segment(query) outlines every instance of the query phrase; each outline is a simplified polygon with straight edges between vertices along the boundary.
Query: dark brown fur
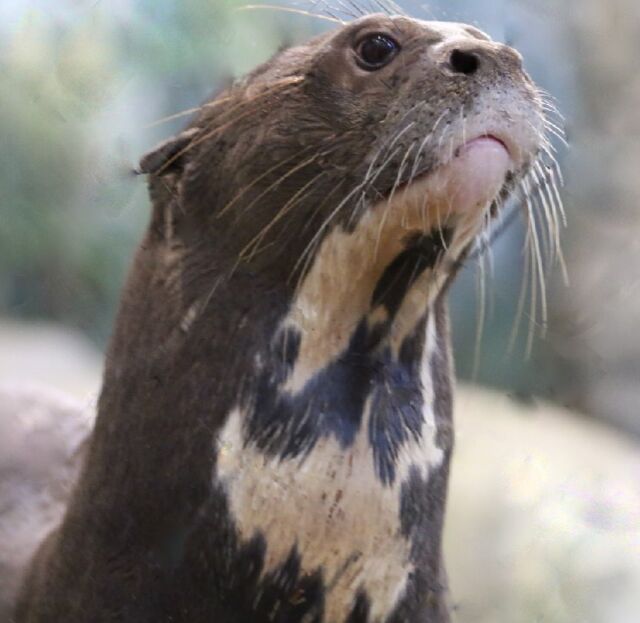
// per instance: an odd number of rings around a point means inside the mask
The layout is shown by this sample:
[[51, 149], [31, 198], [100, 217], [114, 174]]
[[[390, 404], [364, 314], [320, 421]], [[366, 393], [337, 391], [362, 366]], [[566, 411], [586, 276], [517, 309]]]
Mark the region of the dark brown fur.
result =
[[[281, 570], [281, 579], [260, 576], [265, 544], [258, 535], [250, 542], [239, 541], [222, 487], [215, 481], [217, 433], [240, 397], [255, 392], [253, 368], [256, 357], [273, 362], [272, 344], [307, 265], [298, 259], [338, 224], [349, 230], [372, 201], [388, 195], [397, 179], [401, 159], [411, 141], [426, 134], [439, 117], [444, 126], [459, 116], [462, 105], [471, 112], [480, 90], [514, 88], [533, 100], [517, 55], [469, 28], [467, 38], [455, 42], [480, 54], [486, 69], [473, 79], [443, 76], [440, 61], [424, 61], [424, 51], [443, 40], [436, 30], [407, 19], [370, 16], [276, 57], [203, 108], [189, 129], [142, 160], [141, 172], [148, 173], [153, 210], [150, 226], [138, 250], [123, 296], [108, 356], [96, 425], [86, 464], [60, 529], [48, 539], [34, 562], [17, 610], [17, 623], [125, 621], [144, 622], [321, 621], [323, 585], [322, 572], [302, 574], [294, 551]], [[403, 530], [412, 543], [412, 557], [418, 569], [388, 621], [448, 622], [441, 542], [449, 458], [452, 446], [450, 369], [444, 291], [432, 312], [438, 317], [439, 348], [434, 379], [438, 441], [447, 456], [443, 466], [426, 481], [416, 473], [403, 486]], [[353, 70], [354, 44], [364, 32], [394, 32], [403, 45], [402, 60], [372, 75]], [[390, 143], [408, 117], [416, 124], [397, 144], [402, 148], [375, 180], [351, 198], [340, 213], [327, 222], [337, 204], [363, 179], [376, 155]], [[368, 621], [368, 597], [362, 594], [345, 620]], [[420, 159], [419, 173], [429, 172], [441, 162], [431, 145]]]

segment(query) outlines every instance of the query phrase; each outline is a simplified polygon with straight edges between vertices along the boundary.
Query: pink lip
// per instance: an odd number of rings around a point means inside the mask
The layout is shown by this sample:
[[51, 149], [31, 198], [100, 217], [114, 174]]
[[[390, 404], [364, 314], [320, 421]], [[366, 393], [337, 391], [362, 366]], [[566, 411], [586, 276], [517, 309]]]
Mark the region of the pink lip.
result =
[[455, 156], [457, 157], [464, 153], [476, 148], [480, 148], [489, 149], [498, 147], [498, 148], [507, 152], [507, 154], [511, 155], [508, 147], [504, 141], [494, 135], [482, 135], [466, 142], [456, 151]]

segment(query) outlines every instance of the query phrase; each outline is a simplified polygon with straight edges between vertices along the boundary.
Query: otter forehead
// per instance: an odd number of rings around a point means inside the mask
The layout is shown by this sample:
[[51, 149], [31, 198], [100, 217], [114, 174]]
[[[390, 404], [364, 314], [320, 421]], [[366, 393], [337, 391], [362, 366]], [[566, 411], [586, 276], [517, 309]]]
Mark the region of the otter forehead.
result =
[[459, 44], [465, 49], [476, 44], [481, 45], [478, 49], [485, 53], [489, 52], [510, 54], [518, 61], [512, 66], [516, 72], [520, 70], [521, 57], [514, 49], [493, 41], [487, 34], [472, 26], [464, 23], [419, 20], [403, 16], [390, 16], [382, 14], [374, 14], [353, 20], [338, 28], [314, 38], [302, 45], [289, 48], [282, 51], [269, 63], [248, 76], [245, 80], [249, 82], [270, 82], [283, 76], [303, 73], [311, 69], [319, 60], [328, 61], [331, 54], [340, 51], [350, 53], [360, 38], [373, 33], [388, 33], [397, 39], [400, 45], [423, 50], [443, 44]]
[[490, 36], [475, 27], [464, 23], [441, 21], [433, 21], [416, 19], [405, 16], [391, 16], [383, 14], [373, 14], [356, 19], [341, 27], [310, 42], [310, 46], [319, 45], [331, 39], [339, 39], [345, 37], [357, 36], [365, 31], [388, 31], [400, 36], [408, 38], [419, 37], [424, 41], [435, 43], [453, 39], [467, 39], [483, 41], [491, 41]]
[[374, 14], [357, 19], [345, 25], [342, 30], [353, 29], [357, 31], [362, 28], [372, 28], [389, 29], [398, 34], [404, 34], [410, 36], [416, 36], [427, 37], [434, 42], [442, 41], [446, 39], [461, 38], [469, 38], [485, 41], [492, 40], [487, 34], [475, 27], [464, 23], [444, 21], [421, 20], [404, 16], [390, 16], [382, 14]]
[[410, 31], [412, 30], [418, 33], [428, 34], [436, 41], [442, 41], [452, 39], [463, 39], [467, 38], [483, 41], [491, 41], [490, 36], [482, 31], [475, 27], [464, 23], [440, 21], [432, 21], [412, 19], [402, 16], [394, 19], [394, 25], [405, 27]]

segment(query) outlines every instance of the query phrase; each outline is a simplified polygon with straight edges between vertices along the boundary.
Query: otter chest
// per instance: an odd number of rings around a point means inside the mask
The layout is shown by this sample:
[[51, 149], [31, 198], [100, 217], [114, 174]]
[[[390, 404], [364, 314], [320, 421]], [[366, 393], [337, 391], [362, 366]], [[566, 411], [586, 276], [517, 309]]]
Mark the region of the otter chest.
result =
[[445, 452], [437, 446], [433, 404], [434, 400], [430, 358], [425, 351], [419, 382], [421, 393], [419, 425], [396, 450], [392, 456], [394, 477], [385, 479], [376, 467], [377, 451], [372, 426], [379, 404], [370, 397], [365, 401], [359, 430], [350, 444], [346, 445], [333, 435], [322, 435], [306, 453], [295, 457], [271, 456], [251, 442], [247, 442], [244, 427], [247, 415], [240, 409], [232, 410], [218, 438], [217, 478], [226, 491], [231, 517], [242, 540], [247, 541], [259, 534], [267, 544], [262, 574], [275, 572], [293, 555], [298, 555], [302, 573], [321, 573], [324, 587], [324, 621], [330, 623], [345, 620], [359, 595], [366, 595], [369, 605], [369, 621], [381, 621], [389, 614], [403, 594], [408, 578], [414, 567], [411, 557], [411, 538], [402, 527], [403, 494], [411, 472], [417, 470], [427, 479], [430, 470], [442, 464]]

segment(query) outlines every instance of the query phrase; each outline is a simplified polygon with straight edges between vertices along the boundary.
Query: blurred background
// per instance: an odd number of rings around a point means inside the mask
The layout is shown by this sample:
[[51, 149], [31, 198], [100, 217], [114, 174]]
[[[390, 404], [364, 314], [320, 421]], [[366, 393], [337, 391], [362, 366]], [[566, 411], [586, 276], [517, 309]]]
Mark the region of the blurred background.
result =
[[[537, 330], [530, 357], [526, 348], [529, 320], [526, 316], [514, 348], [509, 347], [523, 275], [524, 228], [517, 220], [494, 244], [486, 291], [486, 319], [478, 341], [479, 286], [477, 265], [469, 265], [455, 287], [452, 304], [457, 365], [462, 384], [457, 407], [459, 439], [453, 481], [447, 544], [456, 620], [465, 623], [630, 623], [640, 620], [640, 290], [640, 71], [640, 4], [635, 0], [444, 0], [425, 3], [398, 2], [412, 17], [469, 22], [519, 49], [534, 80], [555, 97], [564, 117], [570, 148], [555, 141], [566, 180], [563, 194], [569, 222], [562, 239], [571, 284], [565, 285], [558, 270], [548, 273], [549, 322], [546, 332]], [[282, 45], [299, 42], [333, 25], [315, 17], [279, 10], [237, 10], [247, 4], [241, 0], [32, 0], [0, 1], [0, 383], [44, 383], [89, 402], [98, 388], [102, 353], [111, 328], [120, 290], [132, 253], [150, 214], [144, 179], [131, 174], [143, 152], [178, 130], [189, 117], [175, 115], [200, 104], [207, 96], [267, 58]], [[278, 1], [279, 6], [322, 13], [322, 3]], [[357, 0], [364, 10], [377, 10], [375, 0]]]

